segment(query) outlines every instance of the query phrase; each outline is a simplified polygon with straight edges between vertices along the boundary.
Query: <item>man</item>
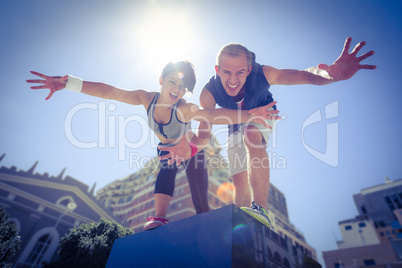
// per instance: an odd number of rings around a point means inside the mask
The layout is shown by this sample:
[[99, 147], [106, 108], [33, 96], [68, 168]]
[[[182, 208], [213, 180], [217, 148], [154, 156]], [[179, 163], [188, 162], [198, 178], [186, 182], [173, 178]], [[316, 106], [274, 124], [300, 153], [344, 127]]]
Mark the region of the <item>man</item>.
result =
[[[362, 69], [376, 69], [375, 65], [360, 65], [361, 61], [373, 55], [374, 50], [357, 57], [357, 54], [366, 43], [364, 41], [359, 43], [349, 55], [349, 51], [352, 39], [348, 37], [345, 42], [343, 50], [339, 58], [331, 65], [322, 64], [305, 70], [279, 69], [266, 65], [261, 65], [255, 62], [255, 55], [242, 45], [238, 44], [231, 44], [224, 46], [218, 54], [215, 69], [216, 73], [204, 87], [200, 96], [200, 103], [203, 108], [208, 109], [215, 108], [216, 104], [224, 108], [237, 109], [251, 109], [261, 107], [273, 101], [272, 95], [269, 91], [270, 85], [299, 85], [303, 84], [324, 85], [351, 78], [356, 72]], [[275, 126], [275, 121], [271, 120], [272, 130], [254, 122], [238, 125], [229, 125], [228, 148], [229, 172], [235, 187], [234, 203], [248, 213], [267, 226], [272, 228], [266, 211], [269, 186], [269, 172], [268, 155], [266, 149], [270, 135]], [[199, 148], [206, 144], [209, 138], [211, 127], [206, 122], [199, 125], [199, 135], [189, 144], [184, 140], [175, 147], [161, 149], [171, 152], [163, 158], [171, 158], [170, 163], [175, 161], [179, 163], [189, 158], [191, 149]], [[245, 159], [247, 156], [247, 165], [242, 164], [241, 159]]]

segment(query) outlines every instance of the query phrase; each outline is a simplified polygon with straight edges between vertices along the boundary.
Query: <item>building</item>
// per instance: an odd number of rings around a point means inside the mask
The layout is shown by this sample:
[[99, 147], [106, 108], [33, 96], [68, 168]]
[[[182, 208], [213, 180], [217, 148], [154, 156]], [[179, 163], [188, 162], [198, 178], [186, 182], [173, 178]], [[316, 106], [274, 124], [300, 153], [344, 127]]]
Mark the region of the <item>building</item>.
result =
[[46, 174], [38, 174], [34, 172], [38, 162], [37, 162], [27, 171], [18, 170], [14, 166], [10, 168], [0, 167], [0, 206], [4, 208], [10, 215], [9, 221], [14, 222], [20, 230], [18, 234], [21, 238], [21, 249], [10, 261], [15, 265], [12, 267], [42, 267], [41, 263], [44, 261], [48, 262], [55, 261], [58, 257], [57, 250], [60, 238], [64, 236], [70, 229], [83, 223], [97, 222], [102, 218], [109, 220], [115, 220], [103, 207], [96, 199], [94, 195], [94, 186], [90, 190], [88, 186], [69, 176], [64, 175], [65, 169], [56, 177]]
[[[153, 196], [156, 177], [160, 166], [158, 158], [156, 157], [151, 160], [139, 171], [120, 180], [114, 181], [105, 187], [97, 191], [97, 199], [104, 204], [123, 226], [129, 227], [137, 233], [143, 231], [143, 226], [149, 216], [154, 216], [154, 200]], [[216, 140], [212, 137], [210, 146], [206, 149], [205, 157], [206, 156], [209, 179], [209, 185], [208, 196], [210, 209], [216, 209], [229, 204], [233, 204], [233, 188], [228, 171], [226, 159], [220, 155], [220, 150]], [[307, 244], [303, 234], [289, 221], [285, 195], [271, 184], [268, 202], [270, 218], [276, 232], [283, 238], [301, 250], [307, 255], [317, 261], [316, 250]], [[172, 222], [187, 218], [196, 214], [192, 201], [190, 190], [183, 167], [178, 170], [176, 178], [175, 191], [168, 209], [167, 218]]]
[[291, 244], [295, 246], [307, 255], [317, 261], [317, 257], [315, 249], [308, 245], [302, 232], [298, 231], [296, 227], [289, 220], [287, 208], [285, 195], [280, 191], [271, 183], [270, 186], [268, 200], [268, 211], [270, 218], [271, 222], [274, 227], [275, 232], [279, 234], [279, 236], [290, 242]]
[[352, 219], [344, 220], [338, 223], [343, 239], [342, 241], [337, 241], [338, 249], [330, 251], [323, 252], [323, 257], [327, 268], [334, 267], [363, 267], [367, 266], [386, 267], [402, 267], [402, 230], [401, 226], [402, 214], [402, 179], [393, 181], [386, 177], [385, 183], [371, 187], [363, 189], [357, 194], [353, 196], [359, 215]]

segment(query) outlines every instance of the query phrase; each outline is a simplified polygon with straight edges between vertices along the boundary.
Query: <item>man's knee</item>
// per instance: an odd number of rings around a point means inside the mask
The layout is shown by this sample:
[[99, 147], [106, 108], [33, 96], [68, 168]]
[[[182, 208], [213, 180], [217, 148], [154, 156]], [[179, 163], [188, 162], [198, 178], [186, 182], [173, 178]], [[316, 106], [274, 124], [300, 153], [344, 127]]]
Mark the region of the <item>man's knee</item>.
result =
[[257, 127], [251, 125], [244, 128], [244, 143], [249, 150], [252, 149], [264, 148], [264, 142], [265, 142], [262, 134]]
[[237, 174], [232, 176], [233, 183], [236, 189], [237, 188], [245, 188], [249, 186], [248, 177], [247, 171]]

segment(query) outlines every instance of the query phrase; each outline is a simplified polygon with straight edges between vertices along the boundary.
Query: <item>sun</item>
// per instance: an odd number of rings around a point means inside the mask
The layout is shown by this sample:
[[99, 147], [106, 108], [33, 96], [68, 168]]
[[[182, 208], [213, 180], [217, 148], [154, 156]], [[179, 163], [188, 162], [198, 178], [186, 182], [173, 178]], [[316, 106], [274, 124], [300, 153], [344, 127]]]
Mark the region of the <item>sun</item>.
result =
[[194, 54], [196, 43], [196, 39], [194, 35], [194, 30], [191, 25], [191, 20], [188, 14], [183, 10], [171, 10], [164, 8], [166, 9], [155, 9], [147, 14], [145, 14], [140, 24], [135, 26], [134, 33], [136, 41], [136, 45], [140, 51], [142, 56], [146, 58], [147, 61], [157, 65], [156, 68], [161, 69], [167, 62], [188, 59]]

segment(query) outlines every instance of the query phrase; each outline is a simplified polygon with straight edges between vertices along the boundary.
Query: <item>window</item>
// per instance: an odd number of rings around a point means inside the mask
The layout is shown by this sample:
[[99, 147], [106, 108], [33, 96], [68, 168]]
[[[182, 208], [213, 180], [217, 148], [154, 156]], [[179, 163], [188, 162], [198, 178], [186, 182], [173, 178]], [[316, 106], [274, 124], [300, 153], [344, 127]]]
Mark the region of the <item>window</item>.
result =
[[282, 264], [281, 260], [281, 256], [280, 255], [278, 252], [274, 252], [274, 259], [278, 264]]
[[364, 205], [363, 205], [359, 208], [361, 208], [361, 212], [364, 214], [367, 214], [367, 211]]
[[395, 207], [391, 200], [392, 199], [388, 196], [385, 196], [384, 198], [391, 211], [395, 210]]
[[26, 265], [27, 264], [33, 265], [30, 267], [41, 267], [42, 265], [42, 261], [43, 257], [46, 252], [51, 241], [51, 238], [49, 234], [48, 234], [41, 236], [36, 243], [34, 247], [28, 257], [26, 261]]
[[352, 226], [351, 225], [347, 225], [344, 227], [346, 231], [351, 230], [352, 230]]
[[394, 194], [390, 197], [392, 197], [392, 199], [396, 205], [399, 209], [402, 208], [401, 202], [400, 201], [397, 195], [395, 194]]
[[283, 263], [284, 267], [289, 268], [291, 267], [290, 264], [289, 260], [286, 258], [284, 258]]
[[366, 223], [364, 222], [362, 222], [357, 225], [361, 228], [362, 228], [366, 227]]
[[371, 266], [376, 265], [375, 260], [373, 259], [366, 259], [368, 260], [364, 260], [364, 265], [367, 266]]
[[44, 261], [49, 262], [56, 251], [59, 241], [60, 237], [58, 232], [55, 228], [51, 227], [47, 227], [40, 230], [33, 235], [28, 242], [22, 252], [17, 262], [16, 263], [15, 267], [23, 267], [38, 268], [42, 267], [42, 262]]
[[381, 228], [386, 227], [386, 225], [384, 221], [382, 220], [378, 221], [378, 223], [379, 227], [383, 227]]

